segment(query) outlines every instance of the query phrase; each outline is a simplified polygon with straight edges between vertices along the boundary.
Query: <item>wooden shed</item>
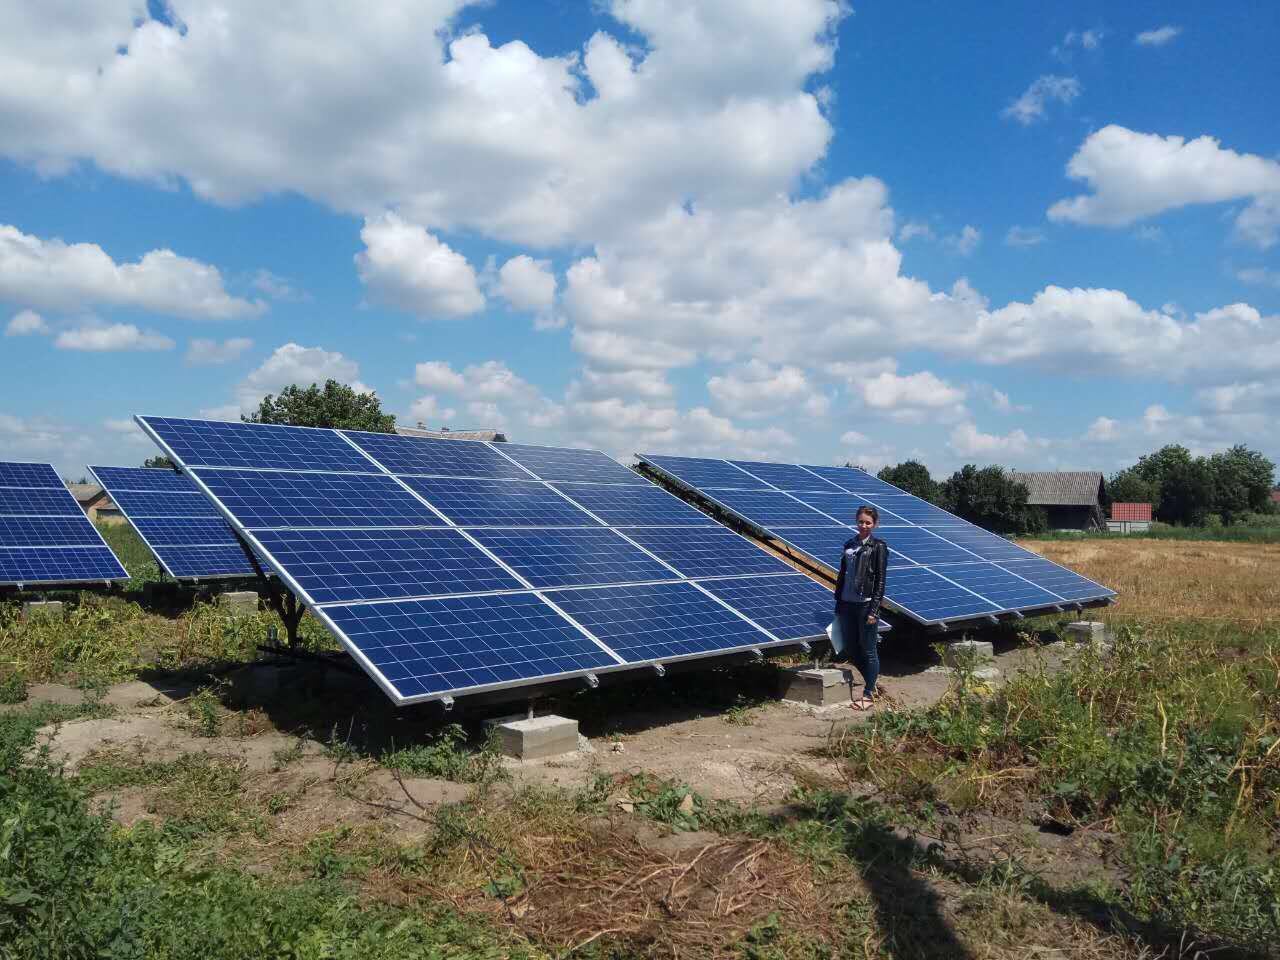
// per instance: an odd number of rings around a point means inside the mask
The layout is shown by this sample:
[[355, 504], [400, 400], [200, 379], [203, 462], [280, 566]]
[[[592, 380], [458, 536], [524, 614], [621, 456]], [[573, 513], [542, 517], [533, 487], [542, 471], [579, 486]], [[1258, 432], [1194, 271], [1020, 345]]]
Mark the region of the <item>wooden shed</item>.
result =
[[1066, 530], [1106, 530], [1106, 525], [1102, 503], [1105, 498], [1105, 484], [1102, 472], [1083, 471], [1037, 472], [1010, 471], [1010, 478], [1028, 487], [1028, 504], [1039, 506], [1045, 510], [1050, 528]]

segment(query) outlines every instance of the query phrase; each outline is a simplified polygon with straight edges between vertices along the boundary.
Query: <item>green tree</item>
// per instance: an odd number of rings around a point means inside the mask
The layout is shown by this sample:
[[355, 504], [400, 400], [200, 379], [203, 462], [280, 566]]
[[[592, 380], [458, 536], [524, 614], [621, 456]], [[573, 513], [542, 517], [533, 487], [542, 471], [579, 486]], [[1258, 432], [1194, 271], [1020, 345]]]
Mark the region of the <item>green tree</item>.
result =
[[1159, 505], [1155, 511], [1156, 518], [1164, 522], [1185, 525], [1201, 525], [1213, 510], [1214, 494], [1214, 477], [1208, 461], [1204, 457], [1193, 458], [1187, 448], [1176, 444], [1170, 444], [1153, 453], [1140, 457], [1138, 463], [1132, 468], [1139, 476], [1158, 487], [1159, 491]]
[[980, 469], [969, 463], [941, 484], [940, 505], [951, 512], [986, 529], [1005, 534], [1039, 533], [1047, 528], [1047, 518], [1042, 508], [1027, 504], [1028, 491], [1026, 486], [1011, 479], [1001, 466], [991, 466]]
[[1270, 507], [1270, 493], [1274, 479], [1274, 464], [1260, 453], [1242, 445], [1235, 445], [1227, 451], [1212, 455], [1208, 461], [1208, 469], [1212, 476], [1213, 490], [1212, 508], [1227, 525], [1250, 513], [1268, 512]]
[[315, 383], [305, 388], [295, 384], [283, 388], [278, 395], [267, 395], [255, 411], [242, 417], [243, 422], [361, 430], [375, 432], [392, 433], [395, 428], [395, 415], [383, 413], [376, 393], [359, 393], [348, 385], [329, 379], [322, 388]]
[[879, 471], [878, 478], [920, 498], [935, 504], [939, 503], [940, 493], [939, 484], [933, 480], [927, 467], [915, 460], [909, 460], [893, 466], [886, 466]]
[[1158, 483], [1139, 474], [1135, 466], [1116, 472], [1106, 483], [1107, 498], [1109, 502], [1136, 503], [1152, 503], [1153, 510], [1158, 509], [1160, 500], [1160, 488]]
[[156, 455], [145, 460], [142, 465], [143, 468], [151, 468], [174, 469], [174, 463], [168, 458], [162, 455]]

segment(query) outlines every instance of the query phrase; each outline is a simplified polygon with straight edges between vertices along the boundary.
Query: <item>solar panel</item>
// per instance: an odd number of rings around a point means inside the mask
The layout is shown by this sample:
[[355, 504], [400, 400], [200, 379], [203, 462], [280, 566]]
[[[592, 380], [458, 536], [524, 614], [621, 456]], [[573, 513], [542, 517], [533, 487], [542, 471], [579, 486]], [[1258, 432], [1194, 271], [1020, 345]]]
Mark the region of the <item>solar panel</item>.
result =
[[487, 479], [532, 479], [530, 474], [485, 442], [407, 436], [342, 430], [342, 433], [391, 472], [395, 474], [464, 477]]
[[618, 661], [534, 593], [515, 593], [318, 607], [321, 617], [331, 622], [339, 636], [348, 638], [358, 659], [394, 699], [410, 702], [461, 690], [480, 691], [616, 666]]
[[735, 460], [730, 462], [776, 489], [790, 491], [816, 491], [836, 492], [839, 488], [818, 475], [798, 465]]
[[191, 465], [337, 471], [342, 472], [369, 472], [374, 466], [336, 431], [289, 426], [146, 417], [146, 425], [182, 464]]
[[726, 574], [767, 574], [792, 572], [790, 567], [738, 534], [718, 525], [706, 525], [695, 527], [645, 527], [624, 529], [625, 535], [668, 564], [674, 567], [685, 577], [693, 578], [722, 576]]
[[1000, 562], [999, 567], [1018, 575], [1070, 602], [1084, 601], [1114, 596], [1114, 592], [1046, 559], [1036, 557], [1023, 561]]
[[[858, 507], [866, 503], [878, 508], [881, 518], [879, 533], [890, 549], [886, 605], [925, 624], [960, 621], [1001, 613], [1040, 609], [1065, 603], [1107, 600], [1115, 592], [1047, 561], [1004, 539], [854, 468], [762, 464], [734, 461], [759, 476], [790, 485], [802, 482], [799, 470], [809, 471], [849, 492], [837, 493], [814, 490], [732, 490], [691, 486], [663, 464], [673, 458], [653, 458], [642, 455], [641, 459], [693, 493], [715, 500], [733, 515], [752, 524], [833, 572], [838, 570], [843, 543], [854, 533], [852, 525]], [[680, 457], [674, 465], [684, 477], [722, 475], [724, 461]]]
[[715, 490], [708, 494], [716, 501], [742, 516], [762, 526], [770, 527], [832, 525], [844, 525], [837, 520], [823, 514], [781, 491], [759, 491]]
[[629, 663], [668, 661], [759, 646], [770, 641], [770, 637], [687, 582], [597, 588], [588, 590], [559, 590], [548, 594], [549, 599]]
[[644, 454], [642, 460], [660, 466], [664, 471], [691, 486], [702, 489], [752, 489], [763, 490], [770, 489], [766, 483], [723, 460]]
[[363, 527], [442, 526], [444, 521], [388, 475], [373, 476], [347, 473], [307, 473], [280, 471], [225, 470], [193, 468], [191, 473], [202, 481], [216, 498], [248, 528], [299, 527]]
[[[864, 506], [873, 505], [867, 497], [846, 493], [823, 493], [800, 491], [791, 494], [797, 499], [817, 510], [851, 527], [855, 524], [857, 511]], [[905, 525], [910, 522], [886, 509], [878, 508], [881, 526]]]
[[525, 530], [475, 530], [472, 535], [496, 556], [536, 587], [554, 587], [669, 580], [679, 576], [613, 531], [603, 527]]
[[497, 447], [502, 453], [519, 463], [540, 479], [548, 481], [580, 481], [648, 486], [648, 481], [599, 451], [504, 443]]
[[0, 461], [0, 584], [23, 586], [128, 579], [128, 574], [89, 520], [50, 464]]
[[669, 493], [650, 484], [643, 486], [630, 486], [589, 483], [556, 483], [554, 487], [576, 503], [608, 524], [614, 526], [714, 525], [714, 520]]
[[[771, 587], [761, 575], [789, 569], [715, 521], [596, 451], [329, 432], [363, 459], [355, 465], [329, 445], [291, 432], [254, 435], [257, 425], [234, 425], [227, 432], [182, 421], [163, 421], [164, 432], [143, 416], [139, 422], [181, 466], [230, 524], [256, 545], [265, 560], [391, 697], [401, 703], [485, 691], [600, 670], [631, 668], [664, 658], [700, 656], [790, 643], [758, 628], [694, 585], [684, 571], [760, 578], [753, 602], [767, 602]], [[797, 589], [792, 581], [779, 581], [779, 605]], [[298, 450], [310, 467], [293, 470], [290, 456]], [[180, 535], [156, 517], [157, 533]], [[196, 459], [185, 462], [169, 439]]]
[[822, 477], [843, 490], [856, 494], [878, 493], [889, 494], [897, 494], [903, 491], [857, 468], [804, 465], [806, 469]]
[[437, 509], [449, 521], [459, 526], [599, 526], [598, 522], [546, 485], [537, 481], [490, 480], [444, 478], [404, 477], [404, 481]]
[[701, 586], [742, 612], [771, 633], [783, 639], [804, 640], [822, 637], [833, 618], [833, 599], [830, 591], [803, 574], [790, 573], [759, 578], [721, 579], [702, 581]]
[[458, 531], [449, 529], [419, 530], [290, 530], [260, 531], [254, 534], [265, 550], [286, 566], [294, 582], [301, 588], [304, 602], [315, 604], [520, 589], [523, 585]]
[[211, 501], [185, 476], [170, 469], [90, 466], [89, 469], [168, 574], [176, 579], [209, 579], [252, 576], [256, 573], [233, 530], [219, 514]]

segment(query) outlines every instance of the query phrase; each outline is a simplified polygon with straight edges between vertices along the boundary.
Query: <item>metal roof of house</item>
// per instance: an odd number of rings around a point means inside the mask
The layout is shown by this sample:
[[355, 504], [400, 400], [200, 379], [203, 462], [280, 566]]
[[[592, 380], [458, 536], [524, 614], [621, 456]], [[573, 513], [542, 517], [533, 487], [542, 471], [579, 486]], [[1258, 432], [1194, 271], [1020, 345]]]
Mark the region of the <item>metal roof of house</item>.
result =
[[1084, 471], [1064, 472], [1032, 472], [1010, 471], [1008, 476], [1028, 487], [1028, 504], [1047, 506], [1096, 506], [1099, 502], [1103, 487], [1103, 474], [1099, 472]]
[[495, 442], [507, 442], [506, 436], [501, 432], [493, 430], [433, 430], [396, 426], [395, 431], [398, 435], [416, 437], [468, 440], [477, 440]]

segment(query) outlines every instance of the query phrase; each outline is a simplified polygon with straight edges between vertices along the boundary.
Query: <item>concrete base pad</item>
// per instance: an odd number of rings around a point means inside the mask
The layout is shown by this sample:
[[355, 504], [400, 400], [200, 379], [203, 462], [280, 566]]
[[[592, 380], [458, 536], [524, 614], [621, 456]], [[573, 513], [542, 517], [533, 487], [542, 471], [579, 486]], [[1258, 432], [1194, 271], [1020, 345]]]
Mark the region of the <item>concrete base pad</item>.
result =
[[819, 708], [849, 703], [853, 672], [832, 668], [811, 668], [792, 668], [781, 671], [779, 694], [783, 699]]
[[23, 603], [22, 610], [23, 619], [28, 620], [39, 618], [47, 618], [62, 619], [64, 612], [64, 607], [62, 601], [29, 601]]
[[231, 616], [252, 616], [257, 614], [258, 610], [259, 598], [257, 593], [252, 591], [234, 591], [219, 594], [218, 601], [219, 605]]
[[993, 644], [988, 641], [960, 640], [948, 644], [943, 653], [943, 663], [945, 667], [954, 668], [971, 665], [977, 668], [987, 667], [994, 659], [994, 651]]
[[579, 746], [578, 721], [550, 714], [529, 719], [521, 714], [487, 720], [488, 725], [497, 731], [502, 752], [506, 755], [521, 760], [531, 760], [548, 758], [577, 751]]
[[1067, 639], [1081, 645], [1088, 646], [1100, 651], [1104, 651], [1110, 648], [1105, 623], [1094, 621], [1076, 621], [1068, 624], [1066, 628]]

